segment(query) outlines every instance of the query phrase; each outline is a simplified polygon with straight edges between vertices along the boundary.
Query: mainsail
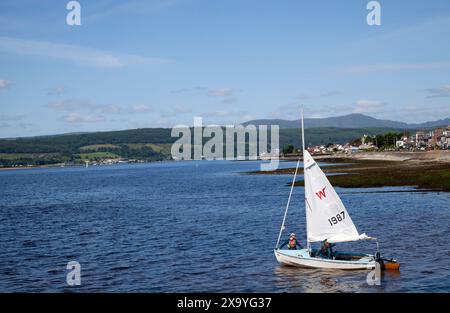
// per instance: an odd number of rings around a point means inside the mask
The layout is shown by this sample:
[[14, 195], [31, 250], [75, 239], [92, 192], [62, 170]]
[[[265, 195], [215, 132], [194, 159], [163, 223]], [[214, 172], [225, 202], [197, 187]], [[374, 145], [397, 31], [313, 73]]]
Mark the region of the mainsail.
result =
[[353, 241], [371, 238], [364, 234], [360, 235], [357, 230], [340, 198], [325, 175], [308, 151], [304, 150], [303, 154], [305, 190], [306, 213], [307, 225], [307, 236], [308, 242], [313, 242], [322, 241], [326, 239], [330, 242], [342, 242]]

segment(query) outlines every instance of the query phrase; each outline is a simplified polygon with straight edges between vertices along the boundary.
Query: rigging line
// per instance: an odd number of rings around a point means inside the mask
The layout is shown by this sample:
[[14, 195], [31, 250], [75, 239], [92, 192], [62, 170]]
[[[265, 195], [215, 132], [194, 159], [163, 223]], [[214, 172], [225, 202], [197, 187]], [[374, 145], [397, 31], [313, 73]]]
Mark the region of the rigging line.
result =
[[296, 179], [299, 166], [300, 162], [300, 157], [297, 162], [296, 168], [290, 191], [286, 207], [282, 223], [279, 234], [275, 249], [278, 249], [279, 244], [281, 239], [281, 237], [284, 227], [290, 202], [294, 187]]

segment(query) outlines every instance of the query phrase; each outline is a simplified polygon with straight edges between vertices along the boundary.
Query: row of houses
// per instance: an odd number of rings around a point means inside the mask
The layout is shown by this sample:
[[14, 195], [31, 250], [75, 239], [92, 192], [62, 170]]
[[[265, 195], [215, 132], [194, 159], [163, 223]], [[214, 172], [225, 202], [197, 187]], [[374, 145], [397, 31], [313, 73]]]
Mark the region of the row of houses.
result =
[[331, 144], [326, 145], [310, 147], [307, 148], [308, 152], [309, 152], [314, 155], [315, 154], [329, 154], [337, 152], [346, 153], [354, 153], [359, 151], [361, 147], [353, 146], [348, 143], [344, 145], [338, 144], [333, 144], [329, 143]]
[[450, 125], [445, 128], [438, 128], [428, 131], [418, 131], [414, 134], [409, 137], [404, 137], [399, 140], [397, 140], [396, 145], [397, 148], [406, 149], [418, 149], [422, 150], [439, 149], [450, 149]]
[[[420, 150], [443, 149], [450, 149], [450, 125], [445, 128], [438, 128], [428, 131], [418, 131], [410, 136], [402, 136], [399, 138], [395, 137], [387, 143], [389, 145], [384, 149], [391, 150]], [[343, 153], [348, 154], [365, 151], [374, 151], [378, 150], [377, 144], [374, 137], [367, 135], [363, 135], [360, 141], [360, 144], [355, 144], [356, 141], [344, 145], [336, 144], [321, 145], [309, 147], [307, 149], [312, 155], [322, 154]], [[268, 159], [274, 155], [261, 155], [261, 159], [266, 158]], [[297, 150], [296, 153], [301, 152]]]
[[[450, 149], [450, 125], [445, 128], [438, 128], [427, 131], [418, 131], [410, 136], [404, 136], [396, 139], [395, 144], [395, 149], [420, 150], [445, 149]], [[348, 143], [344, 145], [336, 144], [329, 144], [325, 146], [317, 146], [308, 148], [309, 152], [315, 154], [323, 154], [336, 152], [351, 153], [362, 151], [373, 151], [378, 149], [377, 145], [373, 142], [374, 138], [365, 134], [361, 139], [361, 144], [356, 146]]]

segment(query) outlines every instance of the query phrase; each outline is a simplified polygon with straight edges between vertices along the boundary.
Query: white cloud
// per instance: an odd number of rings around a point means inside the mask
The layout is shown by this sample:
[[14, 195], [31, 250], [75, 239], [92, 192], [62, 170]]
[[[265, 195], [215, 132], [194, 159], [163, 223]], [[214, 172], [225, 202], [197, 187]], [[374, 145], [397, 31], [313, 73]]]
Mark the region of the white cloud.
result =
[[334, 96], [340, 94], [340, 92], [338, 91], [327, 91], [329, 92], [325, 92], [319, 95], [322, 97], [329, 97]]
[[238, 100], [238, 98], [234, 97], [226, 97], [228, 98], [224, 98], [222, 101], [222, 103], [227, 104], [232, 104], [237, 102]]
[[[123, 117], [138, 113], [151, 112], [155, 110], [152, 107], [147, 105], [137, 105], [130, 107], [125, 107], [114, 104], [101, 104], [95, 103], [89, 100], [77, 99], [64, 99], [50, 102], [46, 107], [68, 112], [61, 117], [64, 121], [70, 124], [92, 123], [101, 122], [123, 122], [112, 117], [115, 116]], [[191, 110], [179, 106], [175, 106], [160, 114], [169, 117], [189, 112]]]
[[[255, 116], [250, 114], [246, 111], [242, 110], [235, 111], [231, 110], [220, 110], [216, 111], [207, 112], [203, 114], [199, 114], [199, 116], [209, 119], [213, 120], [215, 124], [224, 125], [237, 124], [251, 120], [255, 119]], [[209, 123], [209, 122], [205, 120], [205, 123]]]
[[122, 109], [118, 106], [113, 104], [109, 104], [111, 105], [106, 105], [98, 106], [100, 109], [102, 113], [107, 114], [117, 114], [122, 113]]
[[73, 111], [75, 110], [80, 111], [80, 110], [99, 113], [104, 114], [116, 114], [123, 113], [123, 109], [119, 106], [114, 104], [98, 104], [88, 100], [80, 99], [64, 99], [60, 100], [51, 101], [47, 106], [51, 108], [67, 111]]
[[208, 91], [208, 95], [216, 97], [228, 97], [233, 96], [233, 95], [235, 92], [235, 90], [231, 88], [226, 87], [222, 87], [224, 88], [210, 89]]
[[185, 114], [190, 113], [193, 111], [189, 108], [177, 105], [173, 107], [161, 112], [161, 114], [160, 114], [162, 118], [166, 118], [175, 117], [175, 116]]
[[[304, 105], [305, 118], [322, 118], [341, 115], [351, 112], [353, 107], [349, 105], [335, 104], [327, 104], [323, 105]], [[282, 119], [291, 120], [299, 120], [301, 115], [301, 105], [298, 103], [291, 103], [278, 106], [275, 111], [270, 112], [269, 115], [270, 118]]]
[[11, 84], [12, 83], [8, 80], [2, 79], [0, 79], [0, 90], [3, 89], [4, 89], [8, 88]]
[[26, 129], [30, 127], [32, 123], [21, 122], [21, 121], [24, 117], [24, 115], [16, 115], [4, 114], [0, 114], [0, 128], [8, 128], [13, 127], [17, 128]]
[[425, 90], [430, 94], [426, 97], [429, 98], [435, 98], [446, 97], [450, 97], [450, 85], [446, 85], [438, 88], [431, 88]]
[[56, 86], [47, 89], [47, 95], [54, 95], [58, 96], [66, 94], [67, 92], [66, 88], [63, 86]]
[[186, 92], [190, 90], [185, 88], [181, 88], [179, 89], [175, 89], [170, 91], [170, 93], [175, 94], [185, 93]]
[[96, 1], [96, 10], [91, 14], [86, 16], [86, 20], [90, 23], [102, 22], [106, 19], [110, 20], [114, 20], [116, 15], [120, 15], [122, 16], [125, 14], [131, 16], [145, 16], [145, 18], [149, 18], [151, 16], [180, 2], [180, 0], [154, 0], [150, 1], [146, 0], [130, 0], [126, 1], [119, 1], [116, 5], [110, 1]]
[[12, 53], [13, 54], [34, 56], [65, 60], [81, 65], [105, 68], [120, 68], [128, 65], [141, 64], [161, 64], [173, 62], [171, 60], [158, 58], [147, 57], [128, 54], [118, 54], [99, 50], [92, 48], [81, 46], [55, 43], [43, 41], [30, 40], [6, 37], [0, 37], [0, 52]]
[[65, 99], [63, 100], [59, 100], [53, 101], [48, 104], [48, 107], [58, 109], [71, 111], [72, 110], [84, 108], [91, 108], [93, 109], [97, 107], [97, 105], [87, 100], [73, 99]]
[[134, 107], [133, 105], [132, 112], [139, 113], [149, 112], [153, 111], [153, 108], [147, 105], [135, 105]]
[[386, 104], [385, 102], [372, 100], [358, 100], [354, 103], [355, 109], [354, 107], [353, 113], [375, 113], [380, 111]]
[[297, 119], [296, 117], [300, 118], [301, 105], [297, 103], [289, 103], [291, 104], [286, 104], [278, 106], [275, 111], [273, 111], [268, 115], [272, 118], [278, 118], [285, 119], [283, 118], [290, 119]]
[[203, 86], [198, 86], [194, 88], [186, 88], [171, 90], [170, 92], [173, 94], [179, 94], [189, 92], [195, 92], [201, 95], [206, 96], [219, 98], [223, 99], [220, 101], [225, 104], [230, 104], [234, 103], [238, 101], [237, 94], [243, 91], [242, 89], [227, 87], [212, 88]]
[[65, 116], [64, 119], [67, 123], [72, 124], [92, 123], [94, 123], [104, 121], [104, 118], [101, 116], [83, 116], [79, 113], [75, 112], [72, 112]]
[[4, 114], [0, 114], [0, 121], [14, 121], [22, 119], [25, 116], [21, 115], [14, 115]]
[[243, 90], [229, 87], [212, 88], [204, 87], [197, 87], [196, 89], [202, 94], [212, 97], [222, 98], [222, 103], [229, 104], [234, 103], [238, 101], [236, 94], [242, 91]]
[[450, 62], [437, 62], [433, 63], [388, 63], [370, 64], [352, 65], [341, 69], [338, 71], [348, 74], [361, 74], [383, 72], [394, 71], [417, 70], [447, 69], [450, 69]]
[[410, 123], [422, 123], [428, 121], [439, 120], [447, 118], [450, 118], [450, 107], [446, 104], [438, 105], [440, 104], [429, 104], [425, 105], [423, 103], [419, 104], [410, 104], [398, 106], [394, 113], [397, 118], [402, 121]]
[[249, 114], [248, 113], [247, 111], [234, 111], [222, 110], [218, 110], [220, 111], [207, 112], [203, 114], [200, 114], [200, 116], [209, 117], [222, 117], [220, 118], [227, 117], [241, 117]]
[[301, 94], [299, 95], [294, 98], [296, 100], [301, 100], [299, 101], [304, 100], [310, 99], [308, 98], [310, 97], [304, 94]]

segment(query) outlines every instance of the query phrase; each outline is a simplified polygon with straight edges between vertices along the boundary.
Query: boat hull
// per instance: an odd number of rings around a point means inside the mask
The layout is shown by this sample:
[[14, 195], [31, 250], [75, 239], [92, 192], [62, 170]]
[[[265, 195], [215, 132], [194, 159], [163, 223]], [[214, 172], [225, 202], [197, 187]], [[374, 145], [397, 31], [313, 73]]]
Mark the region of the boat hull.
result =
[[375, 261], [373, 256], [367, 255], [358, 260], [352, 261], [342, 260], [322, 259], [324, 258], [311, 257], [307, 249], [303, 249], [299, 250], [274, 250], [275, 255], [279, 263], [284, 265], [311, 268], [333, 269], [352, 270], [366, 270], [375, 268]]

